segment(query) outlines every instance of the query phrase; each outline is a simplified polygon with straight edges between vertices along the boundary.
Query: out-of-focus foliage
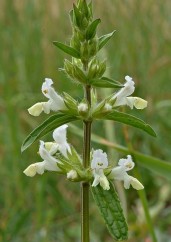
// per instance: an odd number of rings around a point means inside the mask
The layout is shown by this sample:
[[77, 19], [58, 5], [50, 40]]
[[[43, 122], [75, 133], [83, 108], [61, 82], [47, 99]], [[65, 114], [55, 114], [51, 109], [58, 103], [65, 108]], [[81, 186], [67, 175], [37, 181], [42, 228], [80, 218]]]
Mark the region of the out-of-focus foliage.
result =
[[[68, 0], [56, 0], [42, 1], [27, 0], [23, 1], [15, 0], [0, 0], [0, 32], [1, 40], [0, 63], [0, 159], [0, 175], [1, 179], [0, 194], [0, 241], [11, 241], [16, 242], [25, 241], [40, 242], [71, 241], [80, 241], [79, 196], [79, 186], [65, 181], [64, 177], [57, 177], [55, 173], [50, 173], [30, 179], [24, 176], [22, 171], [29, 164], [40, 160], [37, 154], [38, 144], [33, 146], [21, 157], [20, 148], [22, 141], [31, 130], [41, 121], [45, 120], [46, 115], [36, 118], [29, 116], [26, 109], [39, 100], [43, 99], [40, 90], [44, 77], [49, 77], [54, 80], [56, 89], [60, 91], [67, 91], [81, 101], [82, 91], [79, 86], [75, 86], [57, 69], [62, 66], [65, 55], [53, 46], [52, 41], [56, 40], [60, 41], [71, 38], [71, 31], [69, 21], [68, 12], [73, 2]], [[129, 135], [135, 149], [148, 154], [170, 161], [171, 153], [171, 126], [170, 117], [171, 105], [169, 105], [171, 97], [171, 36], [170, 32], [171, 24], [170, 10], [171, 4], [170, 0], [165, 0], [164, 3], [160, 0], [141, 1], [137, 0], [93, 0], [96, 17], [101, 17], [102, 23], [99, 33], [103, 34], [117, 30], [113, 38], [108, 44], [105, 52], [99, 54], [104, 58], [108, 58], [108, 71], [111, 77], [122, 82], [123, 78], [127, 74], [133, 77], [136, 83], [136, 95], [148, 100], [149, 108], [137, 114], [154, 127], [158, 135], [157, 139], [151, 138], [135, 129], [129, 129]], [[168, 182], [142, 168], [140, 169], [148, 198], [149, 204], [159, 241], [169, 241], [171, 234], [170, 220], [171, 216], [170, 190]], [[130, 226], [130, 242], [141, 241], [148, 241], [149, 234], [138, 198], [138, 194], [130, 189], [126, 194], [128, 202], [129, 213], [128, 218]], [[91, 240], [95, 242], [100, 241], [112, 242], [93, 202], [91, 208]], [[121, 144], [125, 144], [121, 125], [117, 125], [116, 134], [116, 141]], [[68, 139], [76, 144], [81, 153], [81, 143], [79, 138], [70, 134]], [[101, 131], [101, 122], [93, 130], [102, 136]]]

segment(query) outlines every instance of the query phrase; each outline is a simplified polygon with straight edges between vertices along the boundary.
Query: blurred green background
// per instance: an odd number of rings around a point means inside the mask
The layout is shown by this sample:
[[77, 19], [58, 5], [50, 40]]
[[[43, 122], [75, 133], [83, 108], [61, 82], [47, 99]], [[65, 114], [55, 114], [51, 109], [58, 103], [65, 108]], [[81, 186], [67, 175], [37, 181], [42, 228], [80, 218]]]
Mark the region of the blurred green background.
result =
[[[8, 241], [17, 242], [29, 241], [36, 242], [63, 242], [80, 241], [80, 218], [79, 185], [67, 182], [66, 178], [57, 176], [53, 173], [47, 173], [42, 176], [37, 176], [31, 179], [23, 175], [23, 170], [30, 164], [41, 160], [37, 154], [38, 142], [21, 156], [20, 149], [21, 143], [29, 132], [47, 117], [46, 115], [36, 118], [29, 116], [27, 109], [36, 102], [43, 99], [40, 89], [44, 78], [49, 77], [54, 80], [56, 89], [60, 92], [67, 91], [79, 100], [83, 95], [80, 87], [73, 84], [57, 68], [62, 67], [65, 55], [53, 46], [52, 40], [67, 41], [71, 38], [71, 30], [67, 11], [71, 9], [73, 1], [69, 0], [51, 0], [47, 1], [33, 0], [0, 0], [0, 113], [0, 176], [1, 180], [0, 191], [0, 241], [4, 242]], [[99, 31], [100, 35], [116, 30], [115, 36], [106, 47], [105, 51], [101, 54], [101, 58], [108, 58], [108, 73], [112, 78], [122, 81], [127, 74], [133, 77], [136, 83], [136, 95], [148, 100], [149, 106], [145, 111], [130, 111], [146, 121], [156, 130], [158, 135], [157, 139], [152, 138], [140, 131], [130, 127], [129, 132], [134, 148], [140, 151], [171, 162], [171, 42], [171, 0], [146, 0], [142, 1], [136, 0], [94, 0], [95, 16], [103, 19]], [[157, 235], [159, 241], [171, 241], [171, 220], [170, 185], [168, 181], [144, 169], [140, 168], [145, 188]], [[126, 192], [128, 211], [128, 221], [130, 232], [130, 242], [150, 242], [149, 234], [137, 192], [132, 189]], [[104, 241], [109, 242], [113, 241], [107, 231], [94, 204], [91, 202], [91, 241], [96, 242]], [[125, 145], [121, 124], [117, 127], [114, 139], [120, 144]], [[81, 139], [69, 131], [69, 142], [76, 144], [81, 153]], [[97, 124], [92, 131], [105, 135], [101, 130], [101, 124]], [[122, 155], [115, 152], [114, 157]]]

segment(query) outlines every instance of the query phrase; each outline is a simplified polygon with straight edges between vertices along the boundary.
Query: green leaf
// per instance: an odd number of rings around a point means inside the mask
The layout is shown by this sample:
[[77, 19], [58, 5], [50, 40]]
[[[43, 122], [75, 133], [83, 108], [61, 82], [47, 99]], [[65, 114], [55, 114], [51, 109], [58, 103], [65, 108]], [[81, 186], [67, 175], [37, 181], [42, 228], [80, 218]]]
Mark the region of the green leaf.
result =
[[116, 241], [117, 240], [126, 240], [128, 237], [128, 228], [126, 223], [118, 196], [114, 188], [112, 183], [110, 181], [110, 190], [106, 191], [99, 185], [96, 187], [92, 187], [91, 190], [95, 201], [98, 207], [103, 218], [110, 233]]
[[87, 3], [87, 1], [85, 0], [82, 2], [82, 11], [88, 20], [89, 14], [89, 9]]
[[82, 18], [81, 14], [79, 10], [75, 4], [73, 4], [73, 9], [76, 22], [78, 27], [81, 27]]
[[122, 84], [112, 79], [105, 77], [101, 77], [103, 78], [90, 80], [90, 83], [92, 86], [104, 88], [122, 88], [123, 86]]
[[77, 120], [78, 118], [73, 116], [61, 113], [56, 113], [58, 114], [53, 115], [46, 120], [40, 125], [36, 128], [27, 136], [22, 145], [21, 150], [23, 152], [25, 150], [32, 144], [37, 140], [53, 130], [58, 127], [66, 123]]
[[72, 24], [74, 24], [74, 15], [73, 8], [69, 13], [70, 19]]
[[149, 125], [142, 120], [134, 116], [121, 112], [119, 112], [114, 110], [109, 114], [105, 115], [103, 119], [107, 120], [111, 120], [116, 121], [129, 125], [140, 129], [144, 131], [152, 136], [156, 137], [156, 133], [155, 132], [150, 126], [151, 125]]
[[98, 24], [102, 21], [99, 19], [97, 19], [93, 21], [88, 28], [86, 34], [86, 39], [89, 40], [93, 38], [94, 38], [95, 34], [96, 36], [96, 31]]
[[99, 38], [99, 51], [104, 45], [108, 44], [107, 43], [111, 38], [116, 31], [114, 31], [110, 33], [102, 36]]
[[93, 15], [93, 5], [92, 0], [91, 0], [88, 5], [89, 13], [89, 14], [92, 19]]
[[53, 41], [53, 44], [63, 51], [71, 56], [76, 58], [80, 58], [80, 53], [75, 49], [69, 46], [57, 41]]

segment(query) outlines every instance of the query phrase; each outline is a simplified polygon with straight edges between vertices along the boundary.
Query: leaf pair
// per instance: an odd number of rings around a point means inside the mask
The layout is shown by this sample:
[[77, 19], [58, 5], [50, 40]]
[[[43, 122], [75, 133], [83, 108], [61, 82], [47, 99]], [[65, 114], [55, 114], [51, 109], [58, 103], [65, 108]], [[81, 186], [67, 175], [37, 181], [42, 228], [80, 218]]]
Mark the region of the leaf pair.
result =
[[[67, 123], [78, 120], [79, 118], [74, 116], [62, 113], [58, 113], [54, 115], [53, 115], [45, 121], [39, 126], [30, 133], [23, 143], [21, 150], [23, 151], [27, 149], [29, 146], [42, 137], [52, 131], [56, 128], [66, 123]], [[152, 136], [156, 137], [156, 133], [154, 131], [150, 126], [140, 119], [128, 114], [120, 112], [114, 110], [112, 113], [106, 115], [102, 118], [100, 119], [107, 120], [111, 120], [126, 124], [140, 129], [144, 131]]]
[[[68, 54], [73, 57], [76, 58], [80, 59], [81, 57], [80, 52], [72, 47], [64, 44], [60, 42], [56, 41], [52, 41], [54, 42], [52, 43], [60, 49], [67, 54]], [[98, 50], [102, 49], [103, 46], [107, 44], [107, 43], [111, 38], [115, 32], [114, 30], [113, 32], [102, 36], [97, 40], [99, 40], [98, 49]], [[94, 21], [90, 26], [87, 31], [87, 33], [86, 35], [88, 39], [92, 38], [92, 37], [95, 33], [95, 29], [100, 22], [100, 20], [98, 19]]]

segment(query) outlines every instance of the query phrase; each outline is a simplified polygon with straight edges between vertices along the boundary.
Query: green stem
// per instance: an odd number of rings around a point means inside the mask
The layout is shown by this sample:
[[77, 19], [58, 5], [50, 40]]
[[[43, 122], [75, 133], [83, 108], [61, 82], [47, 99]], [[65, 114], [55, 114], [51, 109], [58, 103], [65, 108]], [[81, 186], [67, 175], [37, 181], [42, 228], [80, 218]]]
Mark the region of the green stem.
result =
[[[82, 182], [81, 187], [81, 242], [88, 242], [90, 241], [89, 234], [89, 183], [87, 182]], [[84, 121], [84, 138], [83, 157], [83, 164], [85, 169], [89, 167], [90, 163], [90, 155], [91, 137], [91, 121]], [[87, 85], [85, 88], [85, 97], [87, 100], [90, 106], [91, 106], [91, 87]]]

